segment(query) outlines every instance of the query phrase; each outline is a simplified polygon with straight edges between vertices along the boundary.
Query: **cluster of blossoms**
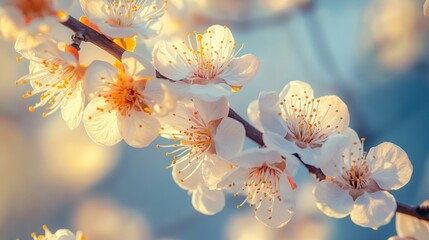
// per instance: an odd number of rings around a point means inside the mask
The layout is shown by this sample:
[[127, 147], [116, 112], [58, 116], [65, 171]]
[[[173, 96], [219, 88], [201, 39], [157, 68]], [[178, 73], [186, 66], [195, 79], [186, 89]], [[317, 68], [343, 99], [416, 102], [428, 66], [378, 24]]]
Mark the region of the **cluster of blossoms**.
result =
[[[192, 205], [201, 213], [210, 215], [221, 211], [225, 204], [225, 191], [244, 198], [238, 209], [247, 203], [254, 211], [257, 219], [269, 227], [282, 227], [292, 218], [295, 208], [295, 197], [298, 186], [294, 179], [301, 162], [321, 169], [326, 177], [320, 180], [314, 190], [317, 207], [328, 216], [340, 218], [350, 215], [353, 222], [361, 226], [375, 228], [389, 223], [396, 209], [396, 199], [387, 191], [399, 189], [409, 181], [412, 173], [412, 166], [405, 152], [393, 143], [383, 143], [365, 152], [363, 142], [349, 126], [349, 113], [346, 104], [336, 96], [324, 96], [316, 98], [310, 85], [301, 81], [290, 81], [281, 92], [264, 92], [248, 107], [249, 117], [262, 132], [263, 144], [257, 148], [242, 150], [247, 131], [240, 121], [229, 116], [230, 111], [227, 97], [240, 89], [255, 77], [259, 67], [259, 60], [252, 54], [238, 55], [244, 46], [238, 48], [229, 27], [216, 25], [210, 27], [202, 33], [188, 33], [188, 38], [182, 42], [159, 41], [153, 49], [151, 61], [133, 52], [132, 48], [126, 47], [121, 59], [114, 62], [93, 61], [89, 66], [80, 65], [78, 49], [71, 45], [57, 42], [46, 35], [49, 21], [67, 21], [61, 1], [1, 1], [0, 16], [1, 21], [13, 22], [14, 31], [2, 31], [3, 36], [16, 39], [16, 51], [30, 61], [29, 74], [19, 79], [17, 83], [30, 83], [32, 89], [25, 94], [25, 98], [40, 94], [40, 101], [29, 107], [30, 113], [43, 106], [46, 110], [41, 116], [46, 117], [61, 108], [62, 117], [70, 129], [76, 128], [82, 122], [90, 138], [96, 143], [111, 146], [123, 140], [132, 147], [147, 147], [159, 136], [172, 140], [172, 144], [156, 146], [170, 149], [165, 154], [172, 159], [170, 166], [174, 181], [192, 195]], [[159, 20], [165, 10], [165, 1], [160, 5], [154, 0], [80, 0], [81, 5], [88, 18], [87, 24], [110, 38], [133, 42], [139, 36], [149, 38], [158, 34], [161, 28]], [[46, 227], [46, 238], [69, 236], [74, 239], [74, 234], [61, 230], [52, 235]], [[85, 239], [79, 233], [76, 239]]]

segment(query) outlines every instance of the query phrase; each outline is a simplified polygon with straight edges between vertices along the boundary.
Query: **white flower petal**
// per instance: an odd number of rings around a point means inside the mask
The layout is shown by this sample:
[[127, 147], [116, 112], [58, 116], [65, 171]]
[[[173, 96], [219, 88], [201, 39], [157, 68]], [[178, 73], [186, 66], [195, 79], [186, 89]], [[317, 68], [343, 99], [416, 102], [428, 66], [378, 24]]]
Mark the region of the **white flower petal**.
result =
[[173, 168], [172, 173], [173, 178], [177, 185], [179, 185], [182, 189], [187, 190], [195, 190], [199, 185], [204, 184], [204, 180], [201, 173], [201, 165], [198, 164], [198, 161], [193, 160], [191, 164], [188, 164], [188, 162], [186, 159], [183, 161], [178, 160], [176, 164], [175, 164]]
[[349, 118], [349, 112], [347, 107], [345, 103], [337, 96], [332, 95], [330, 96], [325, 96], [318, 98], [319, 102], [317, 111], [318, 113], [318, 124], [323, 128], [322, 132], [326, 134], [326, 135], [344, 133], [348, 128], [350, 119]]
[[382, 189], [389, 190], [393, 190], [398, 189], [405, 185], [410, 179], [412, 174], [413, 168], [409, 159], [406, 153], [399, 147], [394, 144], [389, 142], [385, 142], [375, 147], [370, 149], [368, 153], [366, 158], [369, 164], [372, 173], [372, 177]]
[[310, 99], [314, 96], [312, 87], [307, 83], [297, 80], [293, 81], [290, 81], [282, 90], [279, 95], [280, 100], [286, 99], [287, 100], [291, 99], [292, 95], [296, 95], [297, 94], [300, 96], [309, 96]]
[[211, 46], [207, 51], [217, 50], [219, 53], [219, 59], [229, 59], [233, 52], [235, 47], [235, 42], [232, 34], [230, 30], [226, 26], [214, 25], [207, 29], [203, 35], [202, 42], [202, 46]]
[[396, 229], [399, 236], [404, 237], [409, 237], [417, 240], [424, 239], [429, 239], [429, 224], [427, 221], [421, 220], [411, 216], [404, 214], [400, 213], [396, 213]]
[[198, 187], [198, 189], [193, 191], [192, 194], [192, 204], [196, 210], [203, 214], [209, 215], [213, 215], [219, 212], [224, 208], [225, 202], [225, 198], [224, 194], [222, 190], [211, 190], [206, 187], [202, 185], [202, 186]]
[[82, 88], [82, 84], [79, 80], [76, 85], [75, 89], [71, 91], [71, 95], [67, 96], [65, 99], [64, 103], [62, 105], [61, 110], [62, 116], [65, 121], [66, 122], [68, 127], [72, 130], [76, 128], [80, 123], [83, 115], [85, 100], [85, 96]]
[[282, 136], [286, 136], [287, 131], [283, 124], [282, 120], [278, 114], [280, 112], [279, 103], [279, 98], [277, 92], [261, 92], [259, 96], [259, 109], [260, 113], [259, 114], [261, 123], [265, 131], [270, 131], [278, 134]]
[[215, 154], [210, 154], [204, 160], [201, 171], [202, 172], [202, 176], [205, 182], [207, 187], [210, 189], [216, 189], [218, 184], [222, 179], [222, 178], [230, 169], [230, 164], [226, 161], [219, 157]]
[[83, 122], [86, 130], [90, 138], [95, 142], [104, 145], [110, 146], [115, 144], [122, 140], [122, 138], [118, 126], [117, 111], [99, 111], [98, 108], [105, 108], [106, 104], [104, 98], [95, 97], [97, 98], [92, 99], [85, 109], [83, 118]]
[[229, 112], [229, 105], [228, 100], [224, 97], [223, 97], [216, 101], [206, 101], [198, 99], [194, 99], [194, 104], [195, 108], [198, 112], [198, 113], [207, 125], [210, 121], [221, 119], [227, 117], [227, 116]]
[[244, 181], [248, 174], [248, 169], [246, 168], [238, 167], [234, 167], [227, 172], [218, 183], [216, 188], [219, 189], [231, 189], [235, 187], [241, 188], [241, 185], [237, 183], [240, 183]]
[[92, 19], [102, 19], [106, 20], [108, 16], [107, 12], [105, 11], [106, 5], [104, 0], [80, 0], [80, 4], [82, 8], [82, 9], [87, 16]]
[[319, 209], [328, 216], [338, 218], [342, 218], [348, 215], [352, 211], [353, 207], [353, 198], [349, 195], [348, 191], [343, 190], [336, 184], [329, 180], [323, 180], [317, 184], [313, 191], [313, 193], [316, 199], [316, 204]]
[[279, 152], [284, 156], [287, 157], [294, 153], [298, 152], [300, 149], [297, 148], [295, 144], [288, 141], [278, 134], [270, 131], [268, 131], [263, 133], [263, 140], [266, 146]]
[[248, 83], [256, 74], [259, 68], [259, 62], [255, 55], [247, 54], [237, 58], [232, 59], [228, 64], [225, 70], [218, 76], [225, 80], [229, 85], [234, 86], [242, 86]]
[[162, 80], [154, 79], [147, 82], [146, 83], [143, 95], [145, 98], [146, 103], [157, 117], [165, 116], [170, 113], [174, 110], [176, 106], [177, 96], [171, 90], [172, 85]]
[[280, 153], [270, 149], [264, 148], [262, 149], [249, 149], [244, 151], [239, 155], [235, 157], [230, 160], [233, 164], [241, 167], [248, 168], [256, 167], [260, 166], [265, 163], [270, 164], [280, 162], [282, 161]]
[[131, 111], [128, 115], [119, 117], [119, 128], [122, 136], [127, 143], [129, 145], [133, 147], [146, 147], [155, 140], [158, 136], [159, 131], [161, 126], [157, 119], [147, 113], [139, 111]]
[[134, 80], [144, 80], [142, 79], [149, 80], [155, 78], [155, 70], [150, 62], [144, 58], [133, 53], [126, 51], [125, 51], [122, 56], [121, 62], [124, 64], [125, 69], [127, 76], [131, 76]]
[[117, 69], [110, 64], [106, 62], [100, 61], [93, 61], [88, 67], [85, 76], [86, 83], [88, 83], [87, 87], [89, 92], [95, 92], [98, 88], [104, 81], [111, 82], [116, 82], [116, 79], [118, 75], [118, 73]]
[[256, 212], [255, 210], [256, 218], [265, 225], [269, 227], [275, 228], [279, 228], [285, 225], [289, 222], [292, 217], [295, 206], [295, 194], [290, 187], [290, 184], [286, 182], [283, 182], [284, 184], [281, 183], [282, 191], [282, 200], [276, 199], [276, 198], [269, 202], [269, 198], [263, 198], [261, 204]]
[[395, 199], [391, 194], [386, 191], [377, 191], [379, 192], [369, 193], [365, 192], [365, 193], [357, 198], [354, 205], [353, 209], [350, 214], [351, 214], [351, 220], [356, 224], [360, 226], [377, 228], [381, 226], [389, 223], [395, 212], [396, 208], [396, 203]]
[[[161, 40], [162, 41], [158, 41], [154, 48], [152, 53], [153, 61], [155, 68], [164, 76], [169, 79], [177, 81], [190, 77], [193, 73], [192, 69], [187, 62], [187, 60], [183, 57], [179, 51], [174, 48], [172, 43]], [[181, 45], [177, 44], [177, 48]]]
[[186, 97], [190, 97], [196, 99], [196, 98], [207, 101], [216, 101], [221, 98], [232, 94], [231, 89], [228, 85], [223, 83], [215, 84], [210, 83], [205, 85], [197, 84], [187, 84], [188, 86], [189, 92], [185, 93], [186, 94], [181, 96]]
[[250, 121], [253, 125], [256, 128], [260, 131], [262, 132], [263, 130], [262, 124], [260, 119], [259, 102], [258, 100], [253, 100], [249, 105], [247, 109], [247, 114]]
[[216, 130], [216, 134], [214, 138], [216, 153], [223, 158], [228, 159], [238, 154], [242, 149], [244, 144], [245, 136], [245, 130], [242, 124], [232, 118], [226, 117], [221, 121]]

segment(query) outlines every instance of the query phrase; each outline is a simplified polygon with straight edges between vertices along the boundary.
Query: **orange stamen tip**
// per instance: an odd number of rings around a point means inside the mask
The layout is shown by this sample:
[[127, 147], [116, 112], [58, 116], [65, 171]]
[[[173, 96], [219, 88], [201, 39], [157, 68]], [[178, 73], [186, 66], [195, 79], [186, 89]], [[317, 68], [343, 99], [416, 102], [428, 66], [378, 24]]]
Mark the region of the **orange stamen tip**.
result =
[[34, 112], [35, 110], [34, 106], [31, 106], [27, 109], [31, 112]]
[[42, 117], [45, 118], [47, 117], [47, 114], [46, 113], [42, 113]]
[[45, 231], [49, 229], [48, 228], [46, 224], [45, 223], [42, 227]]
[[64, 22], [68, 20], [69, 16], [65, 11], [58, 11], [56, 15], [60, 22]]
[[22, 60], [22, 57], [16, 57], [16, 61], [19, 62]]
[[31, 237], [35, 238], [36, 236], [36, 232], [32, 232], [31, 235]]

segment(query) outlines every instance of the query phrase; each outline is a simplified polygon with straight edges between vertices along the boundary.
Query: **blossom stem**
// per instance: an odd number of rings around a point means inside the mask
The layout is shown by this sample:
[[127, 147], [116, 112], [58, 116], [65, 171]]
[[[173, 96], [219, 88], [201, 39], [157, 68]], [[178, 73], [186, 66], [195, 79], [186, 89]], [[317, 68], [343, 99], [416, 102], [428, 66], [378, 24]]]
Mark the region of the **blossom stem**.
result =
[[[120, 60], [125, 50], [111, 40], [111, 39], [87, 26], [71, 16], [68, 16], [67, 20], [60, 22], [65, 26], [75, 32], [75, 36], [79, 36], [80, 40], [92, 43], [109, 53], [116, 58]], [[228, 116], [240, 122], [245, 128], [247, 137], [262, 147], [265, 145], [263, 141], [262, 133], [243, 118], [232, 109], [230, 107]], [[410, 206], [398, 202], [396, 211], [398, 212], [424, 220], [429, 221], [429, 211], [427, 208], [416, 206]], [[292, 154], [300, 160], [300, 161], [315, 178], [320, 181], [326, 178], [322, 170], [311, 165], [304, 163], [301, 158], [297, 153]]]
[[96, 31], [82, 23], [78, 20], [71, 16], [68, 16], [67, 20], [60, 23], [62, 24], [75, 32], [75, 36], [81, 36], [81, 40], [85, 41], [90, 42], [104, 50], [119, 60], [121, 60], [122, 54], [126, 51], [110, 39], [104, 35]]

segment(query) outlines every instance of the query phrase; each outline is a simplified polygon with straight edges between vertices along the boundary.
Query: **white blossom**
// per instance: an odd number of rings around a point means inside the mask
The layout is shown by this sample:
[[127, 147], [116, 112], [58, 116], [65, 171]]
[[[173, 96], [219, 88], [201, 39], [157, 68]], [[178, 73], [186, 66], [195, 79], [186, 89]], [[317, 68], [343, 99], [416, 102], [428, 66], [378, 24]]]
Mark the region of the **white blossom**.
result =
[[173, 139], [174, 143], [170, 145], [158, 145], [159, 149], [161, 147], [175, 148], [170, 152], [165, 155], [173, 157], [173, 161], [169, 167], [173, 168], [172, 174], [175, 181], [178, 185], [192, 194], [192, 201], [194, 208], [205, 214], [213, 214], [223, 209], [224, 203], [224, 198], [223, 191], [215, 189], [217, 184], [225, 172], [230, 168], [230, 164], [225, 160], [239, 153], [243, 147], [245, 136], [245, 131], [243, 126], [237, 121], [231, 118], [227, 117], [229, 109], [227, 98], [222, 98], [214, 102], [208, 102], [196, 99], [192, 102], [182, 103], [178, 104], [175, 111], [161, 120], [163, 125], [161, 131], [161, 136], [168, 138]]
[[99, 144], [108, 145], [113, 145], [124, 139], [130, 146], [137, 147], [144, 147], [150, 144], [158, 135], [161, 126], [157, 118], [165, 114], [174, 108], [175, 101], [169, 93], [168, 88], [162, 83], [155, 79], [155, 71], [149, 62], [129, 52], [125, 52], [122, 57], [122, 62], [115, 67], [108, 63], [99, 61], [95, 61], [88, 67], [87, 74], [88, 81], [98, 82], [100, 85], [95, 93], [93, 98], [85, 109], [83, 122], [86, 130], [91, 139]]
[[[398, 236], [392, 237], [388, 240], [422, 240], [429, 239], [429, 221], [421, 220], [409, 215], [403, 214], [398, 212], [396, 215], [396, 229]], [[429, 207], [429, 200], [424, 201], [420, 207]]]
[[345, 135], [337, 135], [329, 137], [322, 150], [322, 155], [324, 159], [321, 168], [326, 175], [326, 179], [318, 183], [313, 192], [316, 198], [317, 206], [320, 210], [330, 217], [341, 218], [345, 217], [350, 214], [352, 221], [356, 224], [365, 227], [377, 228], [390, 222], [396, 210], [396, 202], [394, 197], [386, 190], [395, 190], [400, 188], [406, 184], [410, 179], [412, 172], [412, 166], [407, 155], [400, 147], [388, 142], [383, 143], [370, 149], [368, 153], [364, 152], [363, 146], [360, 141], [357, 135], [353, 130], [349, 129]]
[[68, 16], [62, 11], [67, 9], [71, 3], [71, 1], [65, 0], [2, 0], [0, 3], [0, 25], [2, 26], [0, 29], [0, 35], [5, 38], [11, 40], [15, 40], [19, 34], [25, 32], [30, 34], [43, 33], [49, 32], [51, 27], [60, 20], [62, 20]]
[[29, 74], [22, 77], [16, 83], [26, 84], [30, 83], [33, 90], [27, 92], [23, 97], [27, 98], [40, 93], [40, 101], [33, 106], [28, 107], [30, 112], [34, 112], [37, 108], [42, 107], [47, 105], [46, 110], [42, 115], [44, 117], [50, 115], [60, 108], [62, 116], [70, 129], [75, 129], [80, 123], [82, 118], [85, 101], [84, 86], [84, 77], [85, 68], [79, 64], [79, 56], [76, 49], [63, 43], [58, 43], [46, 36], [39, 36], [34, 39], [35, 43], [28, 43], [29, 38], [18, 38], [15, 47], [17, 52], [21, 52], [22, 56], [30, 60]]
[[293, 153], [298, 153], [304, 162], [317, 166], [319, 166], [314, 156], [318, 156], [321, 148], [329, 136], [334, 134], [343, 133], [347, 128], [349, 124], [349, 115], [347, 107], [341, 99], [336, 96], [325, 96], [318, 98], [314, 98], [313, 94], [313, 90], [309, 84], [299, 81], [290, 81], [278, 95], [276, 92], [262, 92], [259, 97], [259, 110], [255, 113], [256, 106], [249, 107], [249, 114], [252, 119], [259, 118], [260, 123], [264, 131], [263, 138], [266, 145], [281, 152], [284, 156]]
[[161, 29], [162, 25], [159, 19], [164, 14], [166, 6], [166, 0], [160, 7], [157, 0], [80, 0], [81, 7], [90, 20], [94, 22], [101, 30], [105, 34], [114, 38], [127, 38], [132, 37], [138, 34], [145, 38], [150, 38], [156, 36]]
[[255, 56], [251, 54], [247, 54], [237, 58], [237, 56], [241, 48], [236, 52], [236, 44], [229, 28], [217, 25], [213, 25], [206, 30], [203, 34], [195, 33], [195, 37], [196, 47], [192, 42], [189, 33], [187, 42], [172, 43], [162, 40], [158, 42], [154, 48], [152, 55], [155, 68], [166, 78], [176, 81], [174, 85], [185, 97], [197, 97], [209, 101], [213, 101], [230, 94], [234, 91], [238, 91], [254, 77], [259, 67], [259, 62]]
[[235, 197], [242, 193], [246, 194], [243, 202], [236, 207], [240, 208], [247, 202], [254, 211], [257, 219], [264, 224], [270, 227], [281, 227], [288, 223], [292, 216], [295, 208], [295, 190], [296, 186], [292, 178], [295, 175], [298, 168], [298, 163], [294, 158], [286, 159], [281, 156], [279, 152], [265, 148], [263, 149], [254, 149], [248, 150], [230, 160], [234, 167], [227, 172], [218, 184], [219, 188], [236, 190]]
[[86, 240], [86, 238], [83, 234], [82, 232], [78, 231], [76, 235], [69, 230], [67, 229], [60, 229], [58, 230], [54, 233], [51, 232], [46, 225], [43, 225], [43, 228], [46, 234], [37, 236], [37, 235], [34, 231], [31, 235], [34, 240]]

